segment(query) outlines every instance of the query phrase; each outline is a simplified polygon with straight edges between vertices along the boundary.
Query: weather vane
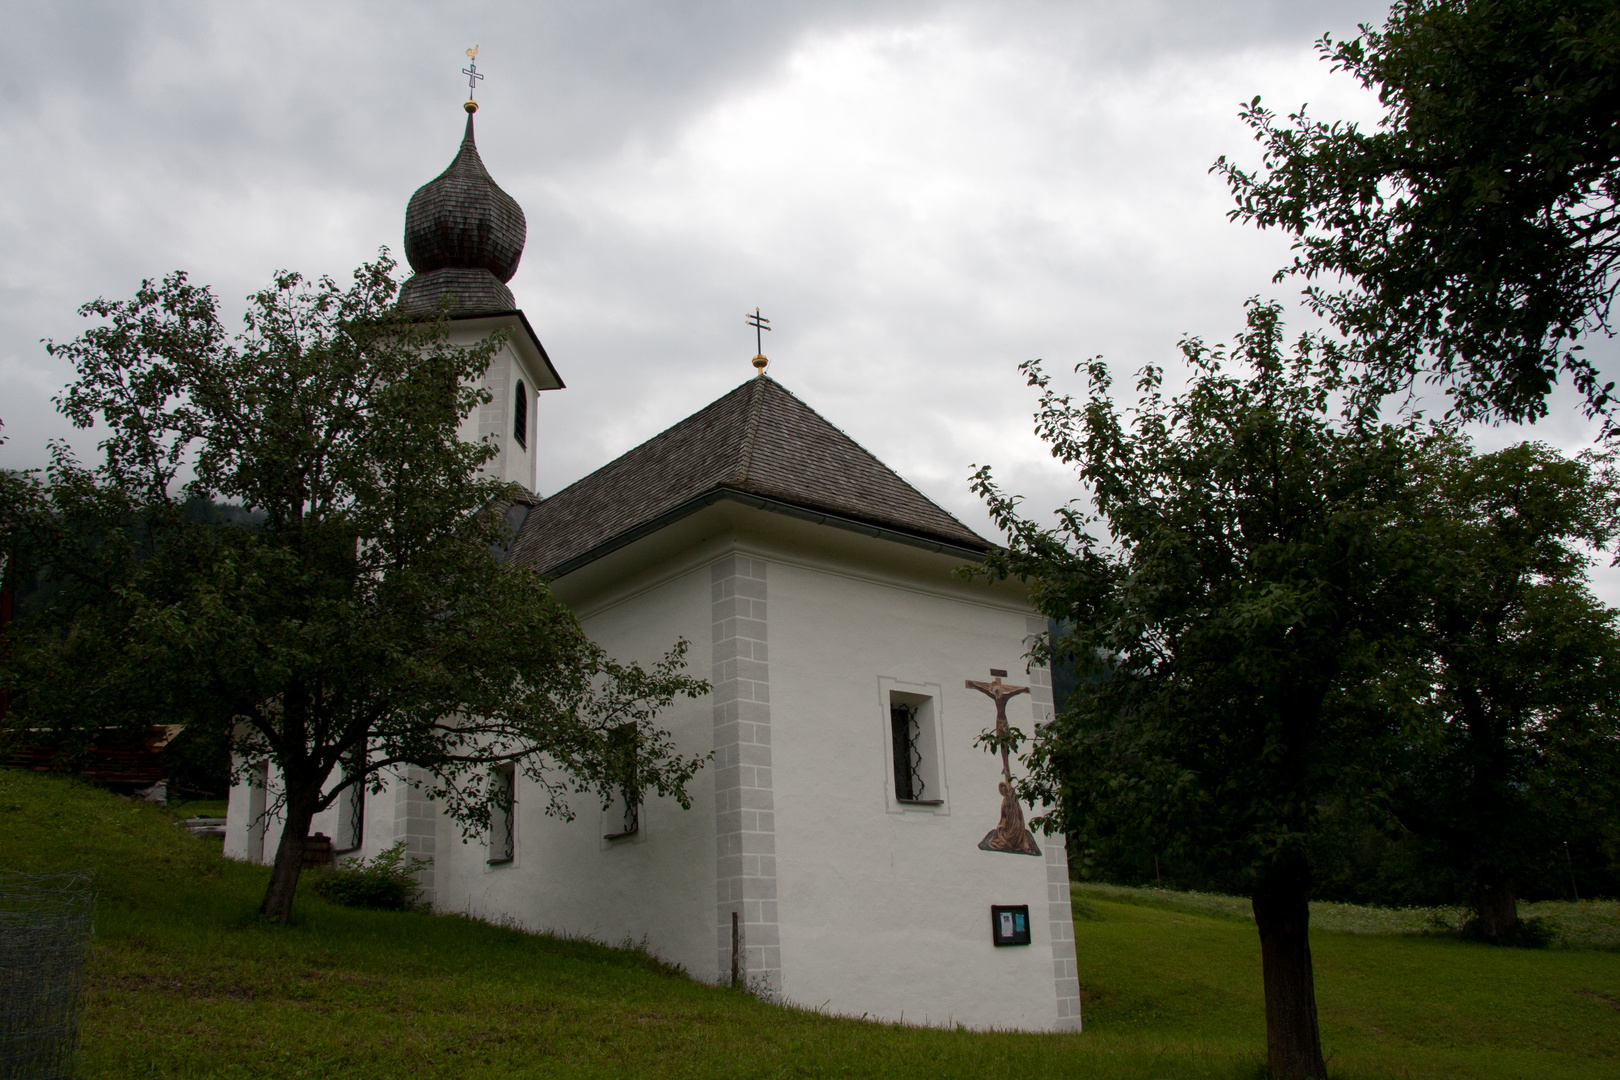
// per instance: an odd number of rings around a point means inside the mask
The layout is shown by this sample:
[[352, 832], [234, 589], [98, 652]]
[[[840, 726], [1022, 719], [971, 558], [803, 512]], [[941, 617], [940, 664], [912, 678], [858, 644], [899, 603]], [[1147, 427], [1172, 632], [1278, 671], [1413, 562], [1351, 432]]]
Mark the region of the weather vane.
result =
[[468, 77], [469, 83], [469, 97], [465, 107], [469, 113], [476, 111], [477, 105], [473, 99], [477, 82], [483, 80], [485, 76], [479, 73], [476, 68], [476, 57], [480, 47], [476, 46], [466, 50], [466, 54], [469, 58], [469, 67], [462, 69], [462, 73]]
[[769, 319], [761, 316], [760, 309], [756, 307], [756, 311], [750, 315], [745, 316], [746, 323], [756, 329], [756, 354], [752, 361], [753, 365], [762, 377], [768, 362], [767, 358], [763, 355], [762, 344], [762, 332], [771, 330]]

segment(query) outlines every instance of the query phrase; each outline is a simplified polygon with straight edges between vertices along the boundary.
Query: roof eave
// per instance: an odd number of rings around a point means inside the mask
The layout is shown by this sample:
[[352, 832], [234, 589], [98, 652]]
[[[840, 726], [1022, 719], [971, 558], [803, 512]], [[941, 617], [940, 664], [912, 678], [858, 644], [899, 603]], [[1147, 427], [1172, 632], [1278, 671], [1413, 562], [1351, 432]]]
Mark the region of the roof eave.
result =
[[450, 323], [459, 323], [487, 320], [494, 324], [506, 324], [509, 328], [515, 316], [518, 331], [513, 336], [513, 346], [539, 371], [543, 372], [549, 381], [549, 385], [536, 385], [535, 390], [563, 389], [565, 385], [552, 363], [544, 347], [521, 309], [513, 309], [504, 311], [455, 314], [447, 316]]
[[541, 571], [548, 580], [560, 578], [703, 509], [723, 501], [733, 501], [746, 506], [901, 544], [977, 562], [996, 546], [987, 542], [981, 548], [799, 505], [721, 486], [688, 500], [641, 524], [625, 530], [581, 553]]

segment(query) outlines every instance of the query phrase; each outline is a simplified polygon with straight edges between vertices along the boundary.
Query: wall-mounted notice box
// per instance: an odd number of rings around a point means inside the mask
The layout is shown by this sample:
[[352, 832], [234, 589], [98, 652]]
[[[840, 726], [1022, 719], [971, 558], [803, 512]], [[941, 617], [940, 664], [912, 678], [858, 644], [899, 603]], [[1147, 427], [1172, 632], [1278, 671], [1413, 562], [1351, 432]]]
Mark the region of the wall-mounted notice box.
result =
[[1029, 910], [1027, 905], [993, 905], [991, 909], [992, 915], [993, 942], [996, 946], [1031, 945]]

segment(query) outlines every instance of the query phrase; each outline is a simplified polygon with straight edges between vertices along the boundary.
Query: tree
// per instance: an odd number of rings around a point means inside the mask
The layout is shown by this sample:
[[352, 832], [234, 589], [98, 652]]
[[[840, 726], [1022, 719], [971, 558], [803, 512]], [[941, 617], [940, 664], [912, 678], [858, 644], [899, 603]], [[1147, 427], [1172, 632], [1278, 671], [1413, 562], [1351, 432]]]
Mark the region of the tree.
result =
[[1587, 452], [1572, 460], [1544, 445], [1527, 443], [1477, 457], [1459, 435], [1433, 441], [1420, 469], [1414, 523], [1427, 540], [1422, 601], [1392, 681], [1403, 699], [1395, 705], [1416, 719], [1394, 774], [1399, 777], [1391, 805], [1404, 826], [1424, 837], [1471, 889], [1480, 936], [1494, 943], [1516, 937], [1518, 883], [1571, 836], [1614, 831], [1620, 770], [1620, 640], [1615, 613], [1593, 598], [1585, 580], [1592, 548], [1602, 549], [1620, 533], [1620, 488], [1608, 455]]
[[[53, 733], [68, 752], [105, 724], [145, 726], [157, 716], [229, 732], [239, 761], [271, 759], [282, 776], [283, 833], [262, 910], [277, 920], [290, 915], [311, 817], [360, 783], [378, 792], [385, 776], [415, 766], [419, 783], [469, 832], [488, 826], [492, 767], [510, 762], [547, 794], [547, 812], [568, 817], [568, 791], [612, 797], [629, 782], [689, 804], [685, 786], [703, 760], [678, 756], [654, 714], [678, 695], [699, 696], [708, 686], [683, 674], [684, 641], [649, 669], [617, 662], [597, 648], [538, 576], [502, 561], [511, 533], [502, 512], [519, 493], [481, 473], [494, 448], [458, 439], [458, 426], [489, 394], [474, 388], [501, 339], [463, 348], [449, 343], [445, 321], [414, 321], [397, 306], [393, 264], [385, 254], [358, 269], [351, 288], [283, 273], [250, 300], [243, 331], [228, 340], [212, 295], [180, 274], [145, 284], [130, 301], [94, 300], [81, 311], [100, 322], [69, 343], [47, 345], [78, 371], [58, 406], [79, 427], [104, 424], [103, 464], [84, 469], [59, 445], [46, 476], [9, 476], [0, 487], [0, 540], [55, 584], [57, 601], [15, 623], [3, 680], [15, 695], [9, 726]], [[238, 521], [198, 520], [185, 507], [218, 497], [246, 509]]]
[[1282, 123], [1255, 98], [1241, 112], [1263, 149], [1263, 167], [1248, 173], [1223, 156], [1215, 165], [1237, 197], [1232, 217], [1292, 234], [1296, 257], [1279, 275], [1305, 278], [1309, 302], [1344, 332], [1362, 366], [1368, 400], [1411, 383], [1420, 372], [1445, 386], [1460, 417], [1532, 421], [1547, 414], [1547, 396], [1561, 374], [1583, 395], [1587, 415], [1602, 415], [1610, 432], [1613, 387], [1579, 343], [1586, 333], [1611, 333], [1610, 310], [1620, 275], [1620, 10], [1609, 0], [1397, 0], [1380, 31], [1363, 25], [1353, 41], [1320, 40], [1322, 57], [1376, 93], [1386, 112], [1376, 131], [1310, 119], [1302, 108]]
[[[1028, 521], [982, 468], [974, 484], [1011, 543], [987, 561], [987, 572], [1026, 580], [1037, 605], [1064, 629], [1036, 657], [1075, 668], [1076, 687], [1055, 721], [1036, 730], [1020, 795], [1058, 808], [1041, 823], [1076, 837], [1082, 849], [1096, 830], [1131, 831], [1250, 897], [1261, 942], [1270, 1069], [1282, 1078], [1324, 1076], [1307, 931], [1312, 877], [1310, 846], [1320, 806], [1338, 796], [1360, 799], [1380, 787], [1394, 732], [1374, 693], [1386, 647], [1406, 626], [1413, 554], [1403, 518], [1407, 471], [1420, 442], [1414, 426], [1334, 421], [1334, 395], [1346, 387], [1335, 357], [1308, 337], [1286, 351], [1278, 306], [1252, 302], [1245, 331], [1229, 354], [1192, 338], [1181, 345], [1193, 375], [1185, 392], [1165, 400], [1160, 369], [1148, 366], [1138, 379], [1139, 403], [1128, 421], [1113, 403], [1108, 369], [1097, 359], [1086, 368], [1091, 390], [1083, 406], [1057, 394], [1037, 360], [1024, 366], [1030, 383], [1042, 389], [1036, 427], [1056, 458], [1074, 467], [1096, 504], [1096, 520], [1070, 507], [1054, 531]], [[1100, 520], [1112, 539], [1105, 545], [1086, 531]]]

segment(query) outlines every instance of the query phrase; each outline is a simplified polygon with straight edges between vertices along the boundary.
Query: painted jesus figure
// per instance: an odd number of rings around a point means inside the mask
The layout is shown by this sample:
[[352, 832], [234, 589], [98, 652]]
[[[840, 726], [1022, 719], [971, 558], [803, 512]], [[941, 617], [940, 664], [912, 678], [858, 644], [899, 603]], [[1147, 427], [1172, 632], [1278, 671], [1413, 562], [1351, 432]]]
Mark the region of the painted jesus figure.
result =
[[[1000, 816], [997, 826], [988, 833], [978, 846], [983, 850], [1039, 856], [1042, 852], [1025, 824], [1021, 806], [1013, 790], [1008, 747], [1003, 741], [1001, 752], [1004, 777], [997, 786], [1002, 798]], [[1015, 686], [1002, 683], [1000, 675], [995, 675], [991, 682], [965, 680], [965, 686], [983, 693], [994, 701], [996, 706], [995, 733], [1003, 740], [1010, 730], [1005, 712], [1006, 702], [1017, 695], [1030, 692], [1028, 686]]]

